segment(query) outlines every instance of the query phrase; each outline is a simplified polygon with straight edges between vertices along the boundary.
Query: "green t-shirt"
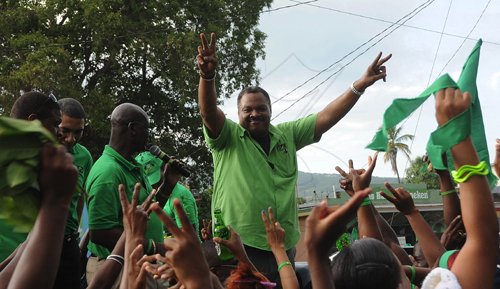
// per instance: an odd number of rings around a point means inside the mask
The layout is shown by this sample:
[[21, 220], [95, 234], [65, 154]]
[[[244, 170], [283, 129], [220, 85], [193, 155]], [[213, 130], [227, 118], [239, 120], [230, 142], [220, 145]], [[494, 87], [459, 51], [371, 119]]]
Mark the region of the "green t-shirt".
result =
[[192, 193], [184, 186], [179, 183], [177, 183], [172, 192], [164, 207], [166, 214], [174, 220], [179, 228], [183, 227], [174, 207], [173, 202], [174, 199], [179, 199], [186, 213], [191, 224], [195, 226], [196, 231], [199, 237], [199, 228], [198, 211], [197, 207], [196, 202]]
[[73, 195], [71, 200], [69, 213], [65, 229], [65, 234], [71, 234], [77, 232], [79, 227], [79, 222], [77, 212], [77, 207], [78, 201], [82, 195], [84, 189], [84, 185], [93, 163], [93, 161], [90, 153], [84, 146], [77, 143], [70, 152], [73, 157], [73, 164], [77, 167], [79, 174], [77, 184], [76, 191]]
[[[141, 183], [141, 189], [139, 200], [142, 204], [152, 190], [152, 188], [144, 174], [143, 168], [135, 160], [129, 161], [124, 158], [111, 147], [106, 145], [102, 155], [96, 162], [92, 168], [86, 182], [86, 189], [89, 194], [88, 206], [89, 226], [89, 230], [103, 230], [119, 228], [123, 229], [122, 216], [122, 211], [118, 189], [119, 184], [124, 184], [130, 202], [134, 189], [135, 183]], [[146, 239], [152, 239], [157, 242], [163, 242], [163, 232], [162, 223], [156, 214], [151, 214], [148, 224], [145, 236]], [[90, 241], [88, 247], [89, 251], [100, 258], [106, 258], [111, 252], [104, 247]]]
[[289, 249], [295, 246], [300, 237], [295, 190], [298, 173], [296, 152], [305, 146], [315, 142], [314, 137], [316, 118], [315, 114], [301, 119], [269, 127], [270, 139], [270, 150], [267, 156], [257, 141], [253, 140], [245, 129], [233, 121], [226, 119], [222, 130], [217, 139], [211, 139], [204, 128], [205, 139], [212, 152], [214, 163], [214, 187], [212, 199], [212, 215], [214, 209], [218, 208], [222, 210], [224, 223], [231, 226], [239, 233], [244, 244], [264, 250], [270, 250], [267, 241], [264, 225], [261, 219], [261, 211], [271, 206], [276, 219], [286, 231], [285, 248]]

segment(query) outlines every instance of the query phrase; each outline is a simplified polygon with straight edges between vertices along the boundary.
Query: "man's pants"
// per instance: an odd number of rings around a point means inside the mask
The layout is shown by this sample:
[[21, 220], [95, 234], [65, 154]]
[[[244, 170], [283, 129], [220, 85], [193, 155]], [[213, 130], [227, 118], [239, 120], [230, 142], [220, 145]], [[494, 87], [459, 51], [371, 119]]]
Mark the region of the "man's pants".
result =
[[78, 234], [71, 234], [64, 237], [60, 260], [59, 266], [55, 282], [53, 288], [56, 289], [79, 289], [80, 285], [80, 251], [78, 243]]
[[[271, 282], [277, 282], [277, 289], [281, 288], [281, 284], [278, 269], [278, 265], [274, 256], [272, 252], [258, 249], [250, 246], [244, 245], [245, 250], [249, 258], [254, 265], [260, 273], [264, 274]], [[286, 252], [291, 263], [294, 268], [294, 263], [296, 251], [295, 247], [286, 251]]]

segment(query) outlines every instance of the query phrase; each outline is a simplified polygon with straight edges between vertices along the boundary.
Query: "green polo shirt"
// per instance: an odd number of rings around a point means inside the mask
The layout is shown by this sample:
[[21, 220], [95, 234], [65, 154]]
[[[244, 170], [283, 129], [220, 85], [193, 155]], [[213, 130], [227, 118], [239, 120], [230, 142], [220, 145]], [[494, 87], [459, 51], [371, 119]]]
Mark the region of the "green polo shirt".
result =
[[174, 220], [179, 228], [183, 227], [182, 226], [180, 218], [178, 216], [173, 204], [173, 199], [179, 199], [186, 213], [191, 224], [195, 226], [197, 233], [199, 237], [199, 228], [198, 211], [197, 207], [196, 202], [192, 193], [184, 186], [179, 183], [177, 183], [172, 192], [164, 207], [166, 214]]
[[[139, 200], [142, 203], [153, 189], [145, 176], [142, 166], [134, 160], [129, 161], [124, 158], [111, 147], [106, 145], [102, 155], [96, 162], [92, 168], [86, 182], [86, 189], [89, 194], [88, 206], [89, 230], [123, 229], [122, 216], [122, 211], [118, 189], [119, 184], [124, 184], [129, 201], [131, 200], [135, 184], [140, 183], [142, 184]], [[157, 242], [163, 242], [163, 230], [161, 221], [156, 214], [151, 214], [147, 226], [145, 238], [152, 239]], [[110, 254], [109, 250], [90, 241], [88, 247], [89, 251], [100, 258], [105, 258]]]
[[73, 195], [71, 200], [69, 213], [65, 229], [65, 234], [70, 234], [78, 232], [79, 224], [78, 216], [77, 211], [77, 206], [78, 202], [82, 195], [84, 188], [85, 181], [88, 176], [93, 163], [93, 161], [90, 153], [84, 146], [77, 143], [73, 147], [70, 152], [73, 157], [73, 164], [77, 167], [79, 175], [77, 183], [77, 191]]
[[268, 208], [272, 207], [276, 220], [280, 222], [286, 233], [285, 245], [286, 249], [294, 248], [300, 237], [295, 189], [298, 173], [296, 152], [303, 147], [316, 141], [314, 137], [316, 118], [315, 114], [298, 120], [269, 127], [270, 139], [270, 152], [267, 156], [257, 141], [253, 139], [245, 129], [238, 124], [226, 118], [223, 129], [217, 139], [211, 139], [208, 135], [206, 128], [204, 128], [205, 139], [212, 152], [214, 163], [214, 187], [212, 199], [212, 215], [214, 209], [221, 208], [225, 225], [230, 225], [239, 233], [244, 244], [263, 250], [270, 250], [267, 241], [264, 225], [261, 219], [261, 211]]

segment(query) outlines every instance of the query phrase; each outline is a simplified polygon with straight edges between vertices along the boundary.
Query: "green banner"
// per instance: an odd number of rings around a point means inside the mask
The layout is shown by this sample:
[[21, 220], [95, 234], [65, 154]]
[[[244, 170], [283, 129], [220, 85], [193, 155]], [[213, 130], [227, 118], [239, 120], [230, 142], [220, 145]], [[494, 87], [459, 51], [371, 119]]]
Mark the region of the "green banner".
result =
[[[453, 163], [450, 152], [450, 148], [470, 135], [480, 159], [486, 162], [490, 171], [487, 177], [490, 187], [495, 186], [497, 178], [493, 174], [491, 170], [483, 121], [476, 81], [482, 40], [480, 39], [476, 44], [464, 65], [459, 79], [456, 83], [448, 74], [441, 76], [417, 97], [412, 99], [395, 99], [392, 103], [386, 110], [384, 114], [382, 127], [375, 135], [371, 143], [366, 147], [378, 151], [387, 151], [388, 137], [387, 131], [395, 126], [405, 119], [428, 99], [430, 95], [442, 89], [450, 87], [458, 88], [464, 92], [469, 92], [471, 95], [471, 107], [466, 111], [432, 132], [427, 145], [427, 152], [434, 167], [438, 169], [443, 169], [447, 167], [442, 160], [442, 154], [447, 153], [448, 165]], [[453, 166], [449, 165], [447, 169], [452, 170]]]

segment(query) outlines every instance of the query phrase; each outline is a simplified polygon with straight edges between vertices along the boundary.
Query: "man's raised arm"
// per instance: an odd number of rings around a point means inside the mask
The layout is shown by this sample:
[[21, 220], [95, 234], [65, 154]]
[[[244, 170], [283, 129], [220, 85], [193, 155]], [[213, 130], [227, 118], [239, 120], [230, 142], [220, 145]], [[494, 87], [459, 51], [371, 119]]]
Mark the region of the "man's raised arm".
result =
[[215, 33], [211, 33], [211, 40], [209, 45], [204, 33], [200, 33], [200, 38], [203, 46], [198, 46], [198, 54], [196, 59], [200, 75], [198, 95], [198, 102], [201, 116], [211, 138], [217, 138], [222, 130], [225, 120], [225, 116], [222, 110], [217, 105], [217, 96], [215, 86], [216, 65], [217, 65], [215, 42]]
[[348, 89], [341, 95], [327, 105], [323, 110], [318, 113], [315, 131], [315, 139], [319, 139], [322, 135], [332, 127], [346, 115], [355, 104], [361, 95], [364, 93], [365, 89], [369, 87], [377, 81], [381, 79], [385, 81], [386, 73], [386, 69], [383, 64], [391, 58], [392, 54], [382, 58], [382, 53], [380, 52], [374, 61], [370, 65], [360, 79], [352, 83], [351, 87]]

